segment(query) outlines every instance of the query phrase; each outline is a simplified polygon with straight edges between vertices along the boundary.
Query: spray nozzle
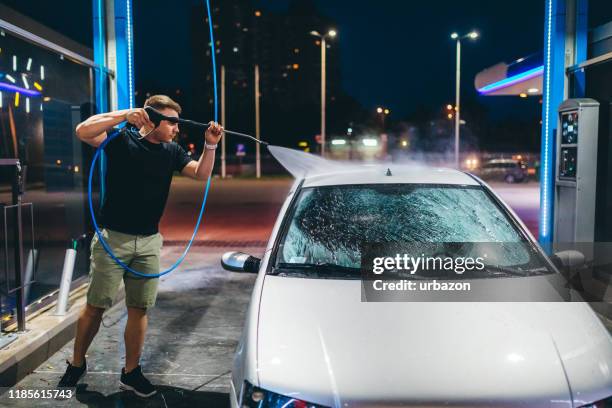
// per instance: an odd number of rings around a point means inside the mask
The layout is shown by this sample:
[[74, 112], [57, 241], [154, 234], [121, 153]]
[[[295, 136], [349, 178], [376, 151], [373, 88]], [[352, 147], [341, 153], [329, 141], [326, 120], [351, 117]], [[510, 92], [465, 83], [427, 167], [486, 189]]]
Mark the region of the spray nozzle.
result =
[[[163, 119], [172, 123], [187, 124], [183, 122], [192, 122], [187, 120], [172, 116], [168, 116], [163, 114], [157, 110], [150, 106], [144, 108], [148, 115], [150, 120], [155, 124], [155, 127], [159, 126], [159, 125]], [[209, 126], [204, 124], [193, 122], [194, 123], [206, 128]]]

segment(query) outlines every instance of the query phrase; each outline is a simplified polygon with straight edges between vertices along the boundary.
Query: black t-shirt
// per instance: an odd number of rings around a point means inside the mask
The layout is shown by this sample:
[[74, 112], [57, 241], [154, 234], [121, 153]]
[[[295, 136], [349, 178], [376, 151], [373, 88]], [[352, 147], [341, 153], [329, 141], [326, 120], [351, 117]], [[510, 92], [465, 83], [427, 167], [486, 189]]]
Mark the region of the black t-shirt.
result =
[[127, 125], [119, 134], [106, 145], [107, 167], [105, 181], [106, 192], [100, 213], [100, 224], [109, 229], [133, 235], [150, 235], [158, 232], [158, 225], [165, 207], [174, 171], [180, 171], [192, 160], [181, 146], [175, 143], [164, 143], [154, 144], [144, 139], [140, 140], [138, 130]]

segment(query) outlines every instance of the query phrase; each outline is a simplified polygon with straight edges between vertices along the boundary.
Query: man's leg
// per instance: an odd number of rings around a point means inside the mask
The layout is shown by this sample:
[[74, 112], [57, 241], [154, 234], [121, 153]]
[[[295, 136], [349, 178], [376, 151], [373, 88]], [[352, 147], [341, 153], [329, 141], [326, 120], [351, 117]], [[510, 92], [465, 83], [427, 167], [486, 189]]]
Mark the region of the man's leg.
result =
[[[147, 309], [155, 305], [159, 278], [145, 278], [136, 276], [127, 272], [124, 277], [126, 292], [126, 305], [128, 309], [128, 318], [124, 335], [126, 351], [125, 373], [129, 372], [138, 366], [144, 342], [148, 322]], [[146, 274], [158, 274], [160, 269], [160, 252], [163, 240], [160, 233], [145, 237], [139, 237], [136, 242], [136, 253], [129, 267], [139, 272]]]
[[84, 364], [85, 355], [90, 345], [98, 331], [101, 322], [104, 309], [96, 307], [86, 304], [83, 308], [77, 322], [77, 326], [72, 365], [80, 368]]
[[[156, 393], [156, 389], [143, 374], [139, 362], [143, 346], [148, 321], [147, 316], [147, 309], [155, 304], [159, 278], [153, 278], [149, 279], [136, 276], [130, 273], [126, 273], [124, 279], [126, 294], [126, 305], [128, 309], [128, 319], [125, 330], [126, 362], [120, 378], [120, 389], [130, 390], [140, 397], [150, 397]], [[135, 254], [129, 266], [139, 272], [147, 274], [155, 274], [159, 273], [160, 250], [162, 245], [162, 238], [160, 234], [156, 234], [149, 236], [136, 238]]]
[[[117, 293], [124, 274], [123, 268], [114, 261], [105, 251], [96, 235], [92, 240], [90, 251], [90, 281], [87, 296], [87, 303], [80, 315], [77, 325], [77, 330], [74, 347], [73, 364], [78, 367], [83, 365], [85, 355], [99, 328], [104, 310], [110, 308]], [[126, 262], [130, 262], [130, 236], [103, 229], [102, 235], [116, 256]]]
[[143, 346], [148, 321], [145, 307], [128, 306], [128, 318], [124, 334], [126, 350], [126, 360], [125, 367], [122, 371], [119, 384], [120, 389], [133, 391], [137, 395], [141, 397], [149, 397], [156, 394], [156, 388], [151, 383], [143, 374], [139, 362]]
[[[87, 367], [85, 355], [94, 338], [98, 331], [104, 311], [111, 306], [123, 277], [123, 269], [108, 256], [100, 244], [96, 235], [91, 242], [90, 273], [90, 281], [87, 296], [87, 303], [80, 314], [77, 325], [72, 363], [68, 363], [65, 373], [60, 380], [58, 387], [75, 387], [86, 372]], [[102, 234], [115, 253], [122, 257], [126, 251], [122, 250], [123, 241], [108, 236], [108, 231], [103, 230]]]
[[128, 307], [128, 317], [125, 329], [124, 336], [126, 351], [125, 373], [128, 373], [138, 366], [144, 342], [145, 335], [147, 328], [148, 320], [145, 308], [132, 307]]

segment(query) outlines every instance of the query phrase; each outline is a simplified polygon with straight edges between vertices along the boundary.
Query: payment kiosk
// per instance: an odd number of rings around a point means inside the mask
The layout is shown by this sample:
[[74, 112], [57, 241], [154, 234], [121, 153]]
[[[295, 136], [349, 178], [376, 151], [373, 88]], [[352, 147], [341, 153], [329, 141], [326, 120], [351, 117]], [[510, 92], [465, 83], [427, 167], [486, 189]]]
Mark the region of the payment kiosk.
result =
[[599, 103], [592, 99], [567, 99], [559, 107], [559, 121], [557, 137], [557, 163], [555, 185], [555, 208], [554, 243], [581, 243], [594, 242], [595, 234], [598, 139], [598, 129]]

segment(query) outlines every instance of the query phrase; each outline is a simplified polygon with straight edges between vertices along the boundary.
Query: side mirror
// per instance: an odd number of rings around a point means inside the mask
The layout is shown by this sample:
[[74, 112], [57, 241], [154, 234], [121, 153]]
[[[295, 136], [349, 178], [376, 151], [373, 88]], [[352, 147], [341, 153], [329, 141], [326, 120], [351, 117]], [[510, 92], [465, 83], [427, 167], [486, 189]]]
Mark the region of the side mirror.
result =
[[566, 250], [555, 253], [551, 256], [551, 260], [559, 270], [566, 274], [567, 274], [581, 268], [586, 265], [585, 256], [581, 252], [574, 250]]
[[259, 270], [261, 260], [248, 254], [240, 252], [227, 252], [222, 255], [221, 260], [221, 264], [224, 269], [228, 271], [237, 272], [242, 272], [257, 273]]

